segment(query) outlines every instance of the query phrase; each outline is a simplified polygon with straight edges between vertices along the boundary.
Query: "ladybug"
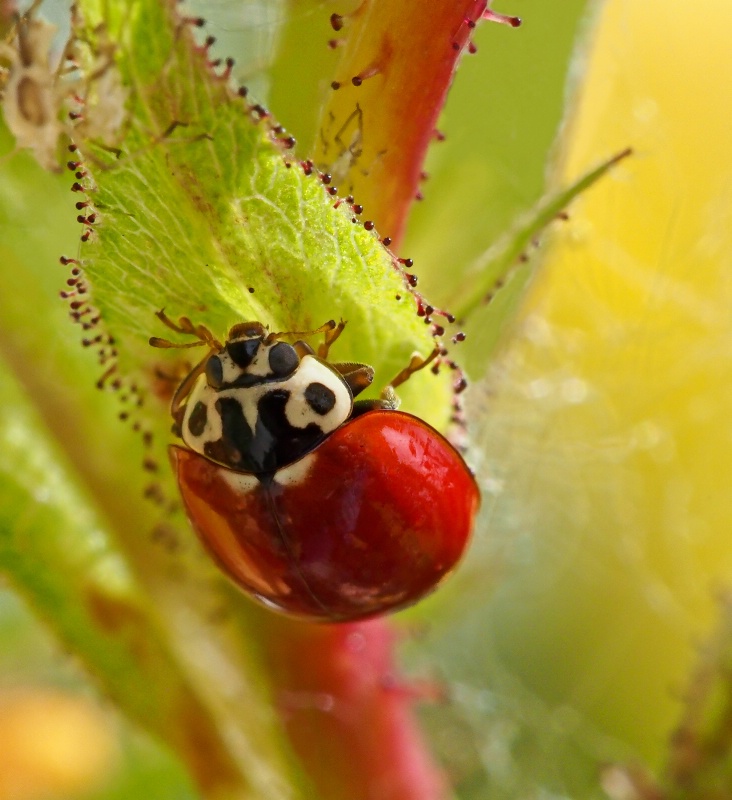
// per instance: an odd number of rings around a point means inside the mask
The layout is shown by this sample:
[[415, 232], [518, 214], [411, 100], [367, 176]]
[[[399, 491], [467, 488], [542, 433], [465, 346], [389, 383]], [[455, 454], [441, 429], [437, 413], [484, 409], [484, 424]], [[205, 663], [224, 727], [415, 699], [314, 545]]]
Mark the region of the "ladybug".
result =
[[[180, 345], [154, 336], [149, 343], [157, 348], [207, 346], [208, 354], [181, 383], [172, 398], [173, 429], [184, 445], [170, 445], [170, 456], [187, 514], [200, 540], [228, 577], [249, 595], [270, 608], [300, 618], [326, 622], [349, 621], [403, 608], [432, 591], [460, 559], [469, 538], [480, 499], [476, 482], [461, 456], [441, 434], [416, 416], [398, 411], [394, 388], [431, 360], [415, 357], [375, 400], [354, 400], [373, 380], [374, 370], [365, 364], [329, 362], [327, 352], [346, 324], [331, 321], [314, 331], [274, 333], [257, 321], [233, 325], [223, 345], [205, 328], [184, 317], [176, 324], [160, 310], [157, 317], [175, 332], [197, 336], [198, 341]], [[325, 333], [317, 354], [303, 339], [290, 344], [282, 339]]]

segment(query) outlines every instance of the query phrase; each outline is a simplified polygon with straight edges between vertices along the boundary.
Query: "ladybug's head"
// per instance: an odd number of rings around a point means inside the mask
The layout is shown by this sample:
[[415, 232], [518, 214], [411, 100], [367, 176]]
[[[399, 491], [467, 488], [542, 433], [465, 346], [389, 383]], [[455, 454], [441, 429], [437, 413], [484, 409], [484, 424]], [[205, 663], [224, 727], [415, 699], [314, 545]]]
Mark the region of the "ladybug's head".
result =
[[206, 363], [205, 374], [209, 386], [216, 390], [251, 386], [255, 384], [272, 381], [281, 381], [294, 374], [300, 363], [300, 357], [293, 345], [280, 341], [259, 322], [247, 322], [238, 324], [232, 327], [223, 349], [211, 355]]

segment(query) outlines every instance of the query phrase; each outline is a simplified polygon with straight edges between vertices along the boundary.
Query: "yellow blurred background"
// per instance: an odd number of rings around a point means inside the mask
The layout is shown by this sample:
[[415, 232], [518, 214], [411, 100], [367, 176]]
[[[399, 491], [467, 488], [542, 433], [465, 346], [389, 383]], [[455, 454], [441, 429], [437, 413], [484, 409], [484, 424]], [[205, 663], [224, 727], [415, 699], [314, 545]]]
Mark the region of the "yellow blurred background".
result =
[[[732, 6], [719, 0], [689, 6], [676, 0], [610, 0], [601, 7], [585, 58], [575, 64], [576, 87], [552, 184], [564, 186], [613, 153], [632, 146], [634, 153], [571, 207], [569, 221], [556, 223], [527, 303], [504, 354], [472, 401], [474, 414], [486, 414], [478, 436], [498, 487], [488, 512], [487, 529], [477, 548], [500, 564], [484, 634], [494, 651], [491, 656], [552, 709], [567, 712], [566, 726], [612, 739], [633, 758], [644, 756], [656, 767], [664, 762], [669, 735], [681, 716], [681, 700], [700, 645], [713, 631], [720, 596], [732, 585], [732, 147], [732, 99], [730, 95]], [[469, 579], [476, 580], [480, 568], [477, 556]]]

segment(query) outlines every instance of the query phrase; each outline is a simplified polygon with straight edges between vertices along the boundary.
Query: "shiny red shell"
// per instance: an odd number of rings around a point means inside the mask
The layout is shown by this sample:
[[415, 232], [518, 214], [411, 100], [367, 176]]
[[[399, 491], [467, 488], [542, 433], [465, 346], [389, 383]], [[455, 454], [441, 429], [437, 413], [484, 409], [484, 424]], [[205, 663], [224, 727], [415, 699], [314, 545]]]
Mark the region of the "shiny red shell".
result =
[[371, 616], [408, 606], [433, 590], [460, 558], [468, 542], [479, 501], [478, 487], [460, 455], [439, 433], [417, 417], [395, 411], [371, 411], [343, 424], [309, 455], [309, 468], [301, 482], [281, 485], [253, 482], [250, 491], [231, 486], [231, 471], [190, 450], [173, 445], [169, 450], [187, 512], [201, 541], [228, 576], [245, 592], [272, 608], [291, 615], [322, 621], [345, 621]]

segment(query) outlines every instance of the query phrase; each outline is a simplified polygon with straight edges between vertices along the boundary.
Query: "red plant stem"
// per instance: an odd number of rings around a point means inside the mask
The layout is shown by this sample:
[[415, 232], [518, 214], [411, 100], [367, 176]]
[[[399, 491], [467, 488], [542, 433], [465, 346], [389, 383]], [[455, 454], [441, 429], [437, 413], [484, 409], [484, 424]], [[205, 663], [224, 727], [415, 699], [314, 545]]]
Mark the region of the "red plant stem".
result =
[[[424, 178], [423, 163], [460, 56], [469, 45], [474, 28], [486, 12], [487, 0], [437, 0], [427, 5], [420, 0], [363, 0], [351, 14], [335, 15], [332, 24], [343, 39], [342, 56], [322, 118], [321, 133], [314, 159], [319, 167], [329, 174], [341, 197], [352, 194], [381, 234], [391, 236], [391, 246], [398, 249], [409, 209]], [[281, 618], [268, 621], [265, 648], [280, 708], [290, 740], [322, 800], [444, 800], [450, 793], [445, 776], [433, 762], [413, 714], [417, 694], [399, 678], [394, 656], [396, 633], [387, 619], [336, 625], [314, 625]]]
[[341, 195], [352, 194], [364, 208], [365, 218], [373, 219], [379, 232], [391, 237], [394, 247], [398, 249], [409, 209], [418, 192], [426, 150], [435, 137], [435, 128], [458, 62], [487, 6], [486, 0], [440, 0], [427, 4], [420, 0], [365, 0], [352, 14], [340, 17], [345, 42], [330, 97], [322, 114], [321, 134], [314, 159], [320, 167], [331, 173]]
[[279, 706], [289, 737], [317, 790], [319, 800], [441, 800], [450, 795], [444, 775], [434, 764], [427, 750], [413, 713], [416, 691], [410, 691], [399, 678], [394, 661], [395, 631], [386, 619], [335, 625], [308, 624], [280, 618], [268, 626], [266, 646]]

